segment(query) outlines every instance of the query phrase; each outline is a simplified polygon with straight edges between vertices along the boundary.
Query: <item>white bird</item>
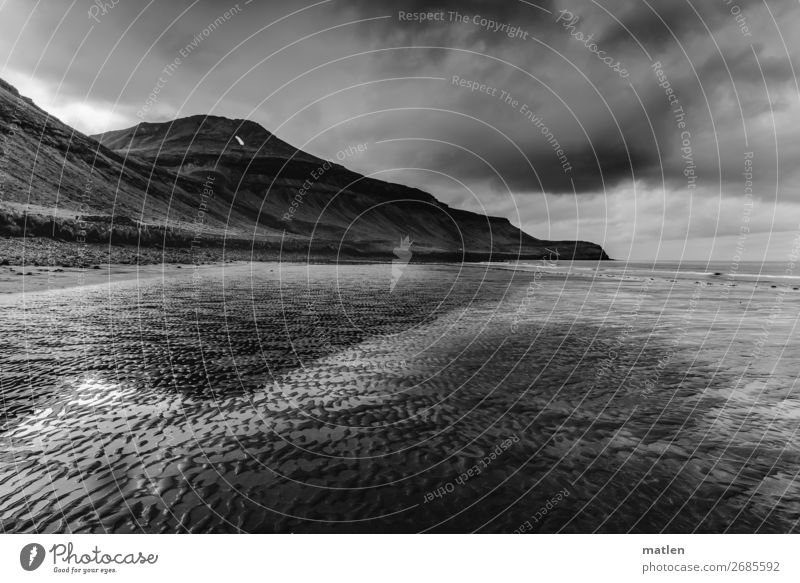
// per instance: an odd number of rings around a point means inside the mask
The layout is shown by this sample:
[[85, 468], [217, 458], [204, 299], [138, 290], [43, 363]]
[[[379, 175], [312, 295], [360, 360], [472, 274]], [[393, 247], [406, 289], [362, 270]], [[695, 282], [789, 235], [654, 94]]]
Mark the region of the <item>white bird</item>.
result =
[[241, 147], [245, 145], [242, 139], [237, 135], [236, 134], [235, 138]]

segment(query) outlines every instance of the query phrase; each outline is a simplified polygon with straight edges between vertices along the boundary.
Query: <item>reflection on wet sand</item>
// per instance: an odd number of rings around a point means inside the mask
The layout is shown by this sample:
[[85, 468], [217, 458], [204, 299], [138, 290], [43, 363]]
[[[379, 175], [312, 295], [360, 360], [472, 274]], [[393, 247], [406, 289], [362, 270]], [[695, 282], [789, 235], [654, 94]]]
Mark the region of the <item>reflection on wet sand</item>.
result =
[[[532, 295], [532, 274], [472, 267], [408, 265], [396, 288], [390, 291], [391, 265], [301, 266], [242, 266], [190, 277], [28, 295], [3, 305], [0, 450], [0, 523], [6, 532], [237, 532], [513, 531], [529, 520], [533, 531], [796, 531], [800, 513], [798, 429], [800, 402], [793, 391], [796, 375], [779, 352], [797, 353], [797, 338], [790, 325], [776, 324], [759, 359], [753, 359], [753, 341], [771, 298], [745, 308], [738, 301], [754, 291], [741, 285], [719, 302], [714, 287], [705, 290], [687, 319], [687, 305], [697, 290], [695, 282], [654, 280], [641, 295], [643, 281], [540, 278]], [[570, 494], [532, 522], [544, 504], [566, 488]], [[691, 324], [677, 342], [671, 330], [688, 319]], [[785, 297], [784, 307], [797, 313], [797, 296]]]

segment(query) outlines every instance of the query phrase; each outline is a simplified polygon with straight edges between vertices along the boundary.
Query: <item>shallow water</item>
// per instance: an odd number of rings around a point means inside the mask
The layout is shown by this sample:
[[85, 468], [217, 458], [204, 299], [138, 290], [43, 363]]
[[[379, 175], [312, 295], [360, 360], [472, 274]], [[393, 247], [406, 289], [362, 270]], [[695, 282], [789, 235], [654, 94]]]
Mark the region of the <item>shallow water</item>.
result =
[[5, 298], [1, 306], [0, 526], [6, 532], [375, 532], [382, 531], [591, 532], [784, 532], [800, 530], [800, 400], [796, 386], [800, 295], [790, 290], [667, 277], [576, 277], [465, 266], [408, 265], [391, 293], [391, 265], [304, 266], [259, 264], [169, 279], [133, 282]]

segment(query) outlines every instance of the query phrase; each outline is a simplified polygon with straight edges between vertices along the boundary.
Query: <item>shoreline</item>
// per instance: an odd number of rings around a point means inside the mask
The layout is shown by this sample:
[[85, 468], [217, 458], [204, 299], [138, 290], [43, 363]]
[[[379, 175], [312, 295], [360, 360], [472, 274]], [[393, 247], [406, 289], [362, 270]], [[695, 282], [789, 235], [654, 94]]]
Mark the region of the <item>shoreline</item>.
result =
[[[168, 278], [188, 275], [194, 272], [209, 272], [223, 268], [235, 268], [258, 265], [269, 266], [288, 265], [391, 265], [391, 261], [372, 260], [306, 261], [286, 260], [282, 261], [269, 260], [265, 261], [229, 261], [198, 264], [184, 263], [150, 263], [141, 265], [120, 263], [94, 265], [89, 268], [30, 265], [0, 265], [0, 297], [5, 297], [96, 286], [135, 280], [151, 280], [159, 277]], [[418, 265], [432, 265], [495, 269], [507, 269], [496, 265], [477, 263], [423, 262]]]
[[[166, 241], [159, 245], [151, 246], [143, 243], [103, 242], [76, 242], [43, 237], [8, 237], [0, 235], [0, 266], [14, 266], [91, 268], [95, 265], [114, 264], [142, 265], [163, 263], [189, 265], [237, 261], [256, 262], [351, 263], [391, 262], [396, 260], [395, 249], [392, 243], [369, 241], [359, 243], [347, 242], [287, 240], [283, 238], [257, 241], [230, 238], [215, 242], [209, 241], [199, 245], [174, 245]], [[458, 251], [423, 246], [413, 249], [413, 263], [439, 263], [533, 261], [544, 259], [545, 249], [515, 248]], [[562, 258], [608, 261], [607, 257], [575, 256], [576, 249], [563, 249]], [[556, 246], [562, 243], [547, 243]]]
[[137, 280], [150, 280], [160, 277], [165, 278], [191, 274], [194, 270], [209, 271], [222, 267], [246, 265], [245, 261], [196, 265], [190, 264], [174, 264], [168, 263], [139, 265], [121, 264], [100, 264], [90, 268], [70, 267], [16, 266], [0, 266], [0, 297], [8, 298], [12, 296], [43, 293]]
[[[167, 279], [199, 273], [239, 269], [249, 265], [251, 271], [260, 265], [272, 272], [281, 266], [346, 265], [392, 265], [392, 261], [379, 259], [324, 259], [317, 257], [310, 260], [293, 259], [237, 260], [213, 261], [201, 263], [168, 262], [135, 264], [123, 263], [102, 263], [84, 267], [33, 264], [19, 265], [0, 264], [0, 297], [6, 301], [12, 297], [112, 284], [135, 280], [146, 281], [158, 278]], [[661, 280], [671, 286], [684, 283], [725, 288], [737, 287], [768, 288], [773, 291], [794, 292], [800, 291], [797, 283], [773, 282], [768, 275], [754, 278], [728, 279], [721, 277], [703, 277], [696, 274], [678, 272], [658, 275], [647, 273], [621, 276], [597, 270], [575, 272], [567, 267], [557, 270], [541, 270], [503, 261], [483, 262], [412, 261], [408, 265], [449, 267], [458, 270], [466, 268], [503, 271], [548, 280], [569, 280], [596, 282], [607, 281], [626, 281], [630, 283]]]

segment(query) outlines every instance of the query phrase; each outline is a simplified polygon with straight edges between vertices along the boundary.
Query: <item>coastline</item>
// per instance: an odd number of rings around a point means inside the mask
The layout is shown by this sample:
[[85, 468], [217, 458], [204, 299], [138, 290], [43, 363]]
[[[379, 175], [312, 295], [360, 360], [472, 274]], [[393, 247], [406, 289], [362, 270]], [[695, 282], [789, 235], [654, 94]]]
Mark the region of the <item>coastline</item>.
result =
[[[190, 275], [194, 273], [208, 273], [222, 268], [229, 269], [258, 265], [273, 270], [278, 266], [317, 265], [390, 265], [392, 261], [370, 260], [315, 261], [309, 262], [293, 260], [267, 260], [263, 261], [222, 261], [202, 264], [182, 263], [160, 263], [134, 264], [116, 263], [95, 264], [88, 268], [72, 267], [21, 265], [0, 265], [0, 297], [7, 298], [14, 295], [26, 295], [36, 293], [43, 293], [137, 280], [145, 281], [160, 278], [164, 279]], [[435, 265], [491, 269], [509, 269], [499, 264], [436, 262], [425, 262], [426, 265]]]
[[227, 263], [212, 263], [200, 265], [186, 264], [170, 264], [166, 263], [138, 265], [122, 264], [103, 264], [95, 265], [90, 268], [64, 267], [4, 266], [0, 267], [0, 297], [8, 298], [12, 296], [88, 287], [134, 280], [149, 280], [157, 278], [169, 278], [185, 275], [191, 275], [194, 270], [211, 271], [222, 267], [246, 265], [246, 262], [229, 262]]
[[[223, 269], [238, 270], [243, 267], [259, 265], [270, 271], [282, 266], [315, 265], [390, 265], [392, 261], [370, 260], [315, 261], [311, 262], [294, 260], [235, 261], [231, 260], [199, 264], [187, 263], [146, 263], [142, 264], [112, 263], [95, 264], [90, 267], [71, 267], [30, 265], [0, 265], [0, 298], [8, 299], [14, 296], [43, 293], [111, 284], [135, 280], [146, 281], [159, 278], [164, 279], [208, 273]], [[427, 265], [457, 266], [466, 267], [500, 268], [499, 264], [436, 262], [426, 262]]]
[[[0, 237], [0, 295], [35, 293], [130, 280], [177, 276], [199, 268], [217, 268], [224, 265], [259, 263], [264, 264], [305, 264], [309, 265], [352, 264], [391, 264], [398, 259], [388, 250], [369, 249], [361, 252], [351, 247], [338, 247], [327, 243], [311, 248], [301, 248], [294, 242], [272, 242], [256, 245], [237, 239], [231, 239], [228, 245], [214, 245], [206, 247], [164, 247], [140, 245], [79, 242], [54, 239], [47, 237]], [[408, 263], [436, 265], [456, 265], [503, 269], [513, 268], [513, 263], [540, 258], [505, 252], [454, 252], [426, 249], [415, 253]]]
[[[134, 280], [170, 279], [214, 272], [228, 270], [234, 275], [247, 265], [251, 271], [262, 268], [268, 271], [280, 270], [282, 266], [344, 266], [393, 265], [392, 259], [383, 258], [360, 258], [327, 256], [301, 257], [293, 255], [282, 258], [243, 258], [201, 262], [167, 261], [96, 263], [84, 267], [42, 263], [10, 264], [6, 261], [0, 262], [0, 296], [6, 301], [13, 296], [106, 285]], [[642, 283], [661, 281], [668, 289], [680, 284], [697, 284], [725, 289], [725, 294], [737, 287], [751, 289], [759, 288], [784, 293], [797, 293], [800, 289], [798, 278], [792, 282], [773, 279], [771, 275], [742, 274], [734, 278], [722, 274], [697, 272], [633, 270], [612, 260], [599, 262], [587, 261], [588, 266], [568, 262], [543, 268], [537, 264], [529, 264], [504, 260], [486, 261], [442, 260], [424, 256], [410, 260], [409, 265], [453, 267], [460, 270], [465, 268], [509, 272], [525, 277], [531, 276], [535, 279], [587, 281], [593, 282], [610, 281]]]

